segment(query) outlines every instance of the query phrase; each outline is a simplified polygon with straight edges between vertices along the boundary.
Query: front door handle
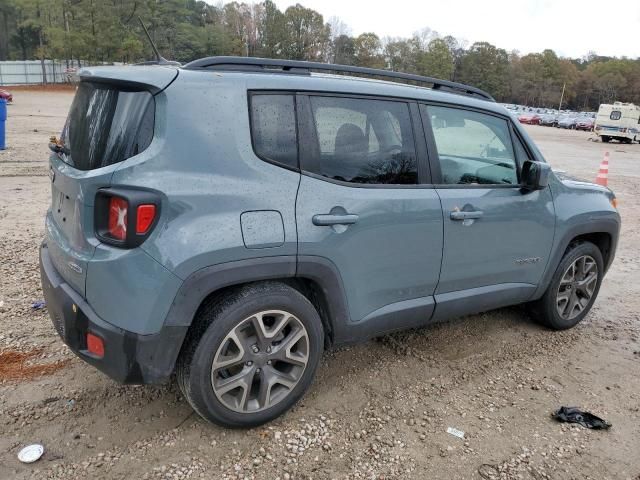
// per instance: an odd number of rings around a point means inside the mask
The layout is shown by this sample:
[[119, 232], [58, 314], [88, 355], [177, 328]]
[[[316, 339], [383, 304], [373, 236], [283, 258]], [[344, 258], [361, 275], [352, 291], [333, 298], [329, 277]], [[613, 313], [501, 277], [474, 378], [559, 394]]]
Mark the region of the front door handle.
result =
[[463, 211], [455, 210], [450, 212], [450, 220], [461, 221], [469, 219], [478, 219], [482, 217], [483, 213], [482, 211]]
[[358, 220], [358, 215], [354, 214], [317, 214], [312, 217], [312, 221], [314, 225], [319, 226], [347, 225], [355, 224]]

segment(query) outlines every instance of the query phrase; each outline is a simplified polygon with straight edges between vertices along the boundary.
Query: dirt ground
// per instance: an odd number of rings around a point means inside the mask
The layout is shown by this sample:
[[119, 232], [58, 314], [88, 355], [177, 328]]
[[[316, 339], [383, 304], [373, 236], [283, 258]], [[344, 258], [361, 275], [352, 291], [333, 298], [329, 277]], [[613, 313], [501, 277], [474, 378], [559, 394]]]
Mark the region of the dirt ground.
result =
[[[120, 386], [71, 354], [55, 334], [46, 311], [31, 306], [41, 298], [37, 254], [50, 193], [47, 171], [47, 138], [60, 132], [72, 97], [72, 92], [17, 92], [9, 110], [7, 150], [0, 152], [0, 352], [12, 358], [25, 358], [24, 375], [0, 377], [0, 479], [152, 478], [343, 479], [640, 479], [640, 195], [640, 145], [602, 144], [588, 141], [590, 134], [535, 126], [527, 128], [553, 167], [590, 180], [594, 179], [605, 150], [610, 150], [610, 186], [618, 195], [623, 227], [616, 260], [605, 280], [597, 302], [585, 321], [570, 332], [550, 332], [532, 322], [525, 308], [502, 309], [326, 353], [311, 391], [290, 413], [266, 426], [246, 431], [228, 430], [207, 424], [192, 412], [175, 385], [153, 387]], [[562, 405], [579, 406], [607, 419], [614, 426], [606, 432], [555, 422], [549, 414]], [[25, 466], [15, 458], [20, 447], [38, 441], [47, 449], [41, 461]], [[447, 433], [447, 426], [464, 431], [464, 440]]]

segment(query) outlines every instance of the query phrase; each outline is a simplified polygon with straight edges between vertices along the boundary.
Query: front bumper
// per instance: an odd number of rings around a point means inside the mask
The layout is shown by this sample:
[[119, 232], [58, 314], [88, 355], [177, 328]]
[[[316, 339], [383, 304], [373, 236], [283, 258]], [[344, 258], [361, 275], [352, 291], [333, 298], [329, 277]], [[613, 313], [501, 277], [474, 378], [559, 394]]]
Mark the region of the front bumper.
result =
[[[151, 335], [141, 335], [118, 328], [99, 318], [85, 300], [65, 282], [53, 265], [45, 241], [40, 248], [40, 268], [42, 287], [47, 307], [55, 329], [62, 339], [76, 355], [120, 383], [135, 384], [161, 383], [167, 380], [173, 372], [174, 366], [188, 328], [181, 326], [163, 327], [159, 333]], [[86, 336], [89, 332], [100, 337], [104, 341], [105, 351], [104, 357], [98, 358], [87, 350]]]

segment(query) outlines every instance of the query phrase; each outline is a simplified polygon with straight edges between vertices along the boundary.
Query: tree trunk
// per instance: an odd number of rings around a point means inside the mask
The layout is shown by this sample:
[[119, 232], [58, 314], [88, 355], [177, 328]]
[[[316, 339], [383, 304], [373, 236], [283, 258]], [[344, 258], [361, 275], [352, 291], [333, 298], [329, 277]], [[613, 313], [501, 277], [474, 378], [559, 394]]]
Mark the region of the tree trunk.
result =
[[8, 16], [6, 12], [2, 10], [2, 22], [3, 28], [1, 33], [2, 37], [0, 40], [0, 61], [7, 60], [9, 52], [9, 39], [8, 20]]

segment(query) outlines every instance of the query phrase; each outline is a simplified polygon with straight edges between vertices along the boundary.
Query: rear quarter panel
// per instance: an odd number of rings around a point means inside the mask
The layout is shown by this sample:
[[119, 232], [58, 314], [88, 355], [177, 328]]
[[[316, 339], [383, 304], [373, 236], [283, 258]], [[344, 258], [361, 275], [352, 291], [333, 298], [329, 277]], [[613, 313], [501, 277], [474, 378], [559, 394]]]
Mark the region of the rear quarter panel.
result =
[[[262, 161], [253, 152], [250, 134], [247, 91], [243, 81], [217, 73], [206, 73], [183, 70], [175, 81], [164, 91], [156, 96], [156, 115], [155, 136], [147, 155], [132, 158], [122, 163], [113, 176], [111, 185], [133, 185], [162, 192], [164, 197], [160, 222], [141, 248], [166, 268], [182, 279], [204, 267], [242, 259], [296, 254], [297, 240], [294, 209], [300, 174]], [[241, 226], [241, 213], [259, 210], [280, 212], [284, 229], [284, 240], [267, 248], [251, 249], [245, 247]]]

